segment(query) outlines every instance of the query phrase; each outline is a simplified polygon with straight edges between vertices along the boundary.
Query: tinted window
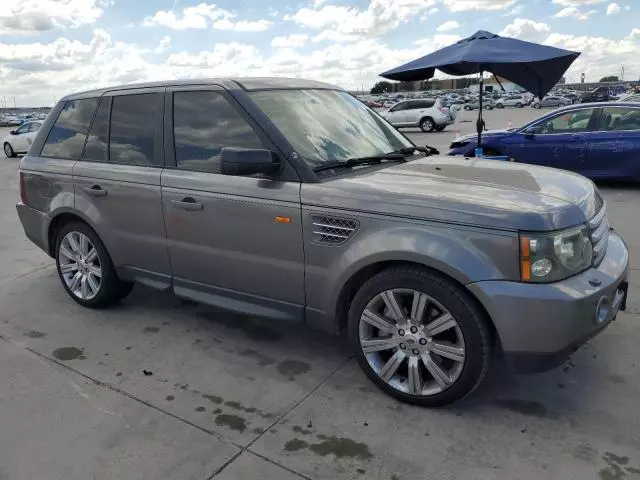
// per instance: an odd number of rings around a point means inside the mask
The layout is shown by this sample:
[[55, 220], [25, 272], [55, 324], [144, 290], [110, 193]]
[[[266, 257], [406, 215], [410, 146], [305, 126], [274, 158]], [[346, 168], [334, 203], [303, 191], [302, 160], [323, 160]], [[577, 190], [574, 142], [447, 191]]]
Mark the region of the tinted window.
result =
[[590, 121], [595, 110], [591, 108], [562, 113], [542, 121], [535, 126], [536, 132], [542, 134], [567, 133], [572, 133], [585, 132], [589, 130]]
[[395, 106], [390, 109], [390, 111], [399, 111], [406, 110], [410, 107], [409, 106], [408, 102], [402, 102], [395, 105]]
[[251, 127], [236, 111], [221, 94], [209, 91], [174, 92], [174, 132], [176, 161], [178, 168], [183, 169], [216, 173], [220, 173], [220, 155], [223, 148], [228, 147], [251, 148], [264, 148], [263, 144]]
[[163, 161], [160, 152], [155, 152], [156, 126], [162, 114], [162, 95], [155, 93], [141, 94], [114, 96], [112, 100], [112, 109], [109, 139], [109, 152], [110, 162], [132, 165], [153, 166], [162, 166]]
[[101, 100], [88, 136], [84, 152], [83, 159], [104, 162], [108, 162], [108, 138], [109, 118], [111, 103], [111, 97], [103, 97]]
[[628, 107], [607, 107], [603, 109], [601, 125], [601, 130], [615, 131], [618, 130], [640, 130], [640, 109]]
[[435, 102], [435, 100], [422, 100], [415, 102], [416, 104], [417, 105], [413, 108], [430, 108], [434, 106]]
[[29, 132], [37, 132], [39, 129], [41, 125], [41, 123], [39, 122], [33, 122], [29, 124]]
[[16, 134], [23, 134], [29, 132], [30, 125], [29, 124], [25, 124], [16, 129]]
[[91, 99], [71, 100], [66, 102], [47, 138], [42, 150], [41, 155], [47, 157], [54, 157], [66, 159], [78, 159], [80, 157], [90, 123], [97, 105], [98, 98], [89, 98]]

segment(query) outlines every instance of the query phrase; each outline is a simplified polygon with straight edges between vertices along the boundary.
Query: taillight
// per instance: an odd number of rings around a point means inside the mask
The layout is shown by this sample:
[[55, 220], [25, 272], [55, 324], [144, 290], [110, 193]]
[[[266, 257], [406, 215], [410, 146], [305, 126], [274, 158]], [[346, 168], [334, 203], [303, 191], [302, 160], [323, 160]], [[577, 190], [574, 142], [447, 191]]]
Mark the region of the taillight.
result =
[[443, 113], [448, 113], [448, 108], [446, 107], [441, 107], [443, 106], [439, 107], [439, 110]]
[[19, 173], [19, 182], [20, 194], [21, 202], [26, 205], [27, 204], [27, 200], [25, 184], [24, 174], [21, 170]]

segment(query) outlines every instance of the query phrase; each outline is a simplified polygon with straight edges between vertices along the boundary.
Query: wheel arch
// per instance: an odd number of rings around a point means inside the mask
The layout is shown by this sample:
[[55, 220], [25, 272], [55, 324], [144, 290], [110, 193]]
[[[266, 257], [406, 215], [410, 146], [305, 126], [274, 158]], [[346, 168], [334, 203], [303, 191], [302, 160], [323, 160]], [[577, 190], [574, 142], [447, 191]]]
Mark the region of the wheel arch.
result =
[[47, 253], [53, 258], [55, 258], [55, 245], [57, 232], [65, 225], [74, 221], [83, 223], [90, 227], [99, 236], [100, 236], [93, 225], [91, 223], [86, 217], [77, 211], [61, 210], [56, 213], [51, 219], [47, 227]]
[[377, 274], [385, 270], [398, 267], [417, 268], [427, 271], [433, 272], [445, 278], [460, 288], [483, 314], [488, 326], [494, 342], [499, 340], [496, 327], [489, 313], [482, 303], [471, 290], [467, 288], [463, 282], [453, 276], [446, 273], [439, 269], [424, 263], [412, 260], [385, 260], [369, 264], [364, 266], [352, 274], [343, 285], [337, 298], [335, 314], [336, 323], [338, 331], [344, 331], [347, 325], [349, 308], [355, 296], [360, 288], [368, 280]]

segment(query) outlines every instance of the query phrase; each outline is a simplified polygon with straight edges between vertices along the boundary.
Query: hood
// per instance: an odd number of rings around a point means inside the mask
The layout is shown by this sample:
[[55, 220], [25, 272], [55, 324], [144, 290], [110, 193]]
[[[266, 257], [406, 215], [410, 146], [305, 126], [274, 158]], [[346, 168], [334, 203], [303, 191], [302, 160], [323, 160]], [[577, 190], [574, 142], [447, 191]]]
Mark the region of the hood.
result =
[[511, 230], [549, 231], [568, 227], [583, 223], [596, 213], [596, 189], [591, 181], [579, 175], [555, 169], [508, 162], [500, 162], [445, 156], [434, 156], [382, 168], [363, 170], [350, 176], [317, 183], [304, 183], [301, 192], [303, 204], [342, 209]]
[[[485, 138], [495, 136], [500, 136], [511, 133], [515, 130], [501, 129], [496, 129], [494, 130], [487, 130], [482, 132], [482, 137]], [[471, 133], [456, 137], [452, 142], [453, 143], [465, 141], [474, 140], [477, 138], [477, 133]]]

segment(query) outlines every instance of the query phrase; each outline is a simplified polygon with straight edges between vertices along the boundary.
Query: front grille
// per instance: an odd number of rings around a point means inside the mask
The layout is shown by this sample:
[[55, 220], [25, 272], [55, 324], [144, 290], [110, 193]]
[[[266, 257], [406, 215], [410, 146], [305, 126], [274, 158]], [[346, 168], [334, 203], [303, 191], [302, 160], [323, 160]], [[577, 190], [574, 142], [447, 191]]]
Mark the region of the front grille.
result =
[[358, 227], [358, 223], [356, 220], [330, 216], [324, 216], [312, 215], [313, 227], [313, 238], [315, 242], [330, 245], [340, 245], [344, 243], [354, 234]]
[[590, 236], [593, 247], [593, 264], [598, 265], [604, 257], [607, 249], [610, 227], [607, 217], [606, 205], [603, 201], [601, 210], [588, 222]]

